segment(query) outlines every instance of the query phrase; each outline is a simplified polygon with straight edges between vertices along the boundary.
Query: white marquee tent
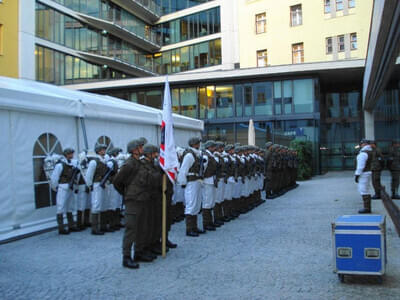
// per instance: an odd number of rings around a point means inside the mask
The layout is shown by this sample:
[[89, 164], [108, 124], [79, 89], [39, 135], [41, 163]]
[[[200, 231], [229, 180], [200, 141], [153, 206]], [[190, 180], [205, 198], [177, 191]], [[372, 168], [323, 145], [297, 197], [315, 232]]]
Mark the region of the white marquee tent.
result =
[[[128, 142], [132, 139], [144, 136], [151, 143], [159, 145], [159, 126], [161, 122], [162, 114], [160, 110], [111, 97], [70, 90], [33, 81], [0, 77], [0, 166], [0, 242], [56, 226], [55, 217], [55, 195], [51, 192], [43, 171], [43, 159], [48, 153], [59, 152], [66, 147], [73, 147], [77, 153], [87, 148], [92, 151], [96, 143], [107, 143], [125, 150]], [[204, 126], [202, 121], [174, 114], [174, 123], [175, 143], [179, 146], [186, 146], [189, 138], [193, 136], [200, 136]]]

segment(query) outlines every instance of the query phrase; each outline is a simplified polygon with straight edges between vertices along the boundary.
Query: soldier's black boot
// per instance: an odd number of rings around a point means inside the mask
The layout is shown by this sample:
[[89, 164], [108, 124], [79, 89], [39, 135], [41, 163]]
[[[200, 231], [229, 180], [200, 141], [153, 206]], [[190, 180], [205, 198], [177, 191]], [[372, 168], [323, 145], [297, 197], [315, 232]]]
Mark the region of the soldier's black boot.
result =
[[166, 246], [169, 248], [173, 248], [171, 249], [177, 248], [178, 245], [170, 241], [168, 237], [168, 232], [166, 235]]
[[364, 195], [362, 196], [363, 200], [364, 208], [359, 210], [358, 212], [361, 214], [371, 213], [371, 196], [369, 195]]
[[57, 218], [58, 230], [59, 234], [64, 235], [69, 234], [69, 231], [64, 228], [63, 219], [63, 214], [57, 214]]
[[86, 227], [84, 226], [83, 221], [83, 212], [78, 210], [77, 213], [77, 227], [80, 231], [85, 230]]
[[194, 237], [198, 237], [199, 235], [195, 229], [197, 228], [197, 223], [194, 227], [193, 218], [195, 216], [190, 215], [186, 215], [185, 219], [186, 221], [186, 235], [189, 236]]
[[124, 267], [132, 269], [137, 269], [139, 268], [139, 264], [133, 261], [130, 256], [123, 256], [123, 260], [122, 264], [123, 266]]
[[215, 231], [216, 230], [214, 226], [213, 225], [212, 218], [211, 209], [207, 209], [203, 208], [202, 211], [203, 222], [203, 226], [204, 230], [213, 231]]
[[113, 211], [113, 225], [115, 230], [118, 231], [120, 230], [120, 213], [117, 208], [117, 210]]
[[73, 216], [72, 212], [68, 212], [67, 215], [68, 227], [70, 232], [75, 232], [80, 231], [79, 228], [77, 228], [73, 220]]
[[85, 209], [84, 212], [84, 226], [88, 228], [89, 227], [91, 227], [90, 218], [90, 209]]
[[114, 211], [112, 210], [107, 210], [106, 213], [106, 221], [107, 227], [109, 232], [113, 232], [117, 229], [114, 228]]
[[99, 214], [95, 213], [94, 213], [90, 216], [92, 216], [91, 225], [92, 229], [91, 234], [96, 235], [104, 235], [104, 232], [99, 229], [98, 218], [99, 220]]

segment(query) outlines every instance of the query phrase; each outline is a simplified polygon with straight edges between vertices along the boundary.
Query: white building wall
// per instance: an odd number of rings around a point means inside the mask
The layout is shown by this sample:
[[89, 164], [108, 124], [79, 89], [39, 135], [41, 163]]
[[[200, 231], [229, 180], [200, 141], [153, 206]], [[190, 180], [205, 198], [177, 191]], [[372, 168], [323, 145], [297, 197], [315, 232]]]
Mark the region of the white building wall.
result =
[[31, 0], [20, 0], [19, 9], [19, 32], [18, 36], [19, 40], [19, 77], [25, 79], [35, 80], [35, 1]]

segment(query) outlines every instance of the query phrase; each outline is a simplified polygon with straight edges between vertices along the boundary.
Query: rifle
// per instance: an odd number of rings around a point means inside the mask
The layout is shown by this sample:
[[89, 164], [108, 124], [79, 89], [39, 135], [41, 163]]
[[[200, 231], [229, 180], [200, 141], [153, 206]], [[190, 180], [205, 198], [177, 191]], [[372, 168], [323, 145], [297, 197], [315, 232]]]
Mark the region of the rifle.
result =
[[199, 173], [199, 177], [202, 178], [204, 177], [204, 166], [203, 151], [200, 151], [200, 162]]
[[77, 175], [78, 175], [80, 171], [79, 168], [75, 168], [74, 166], [72, 176], [71, 175], [71, 180], [69, 182], [69, 187], [72, 191], [73, 190], [73, 186]]
[[104, 190], [105, 186], [105, 185], [110, 176], [113, 175], [114, 170], [112, 168], [108, 168], [108, 169], [105, 175], [102, 179], [100, 183], [100, 185]]
[[233, 161], [234, 169], [234, 176], [235, 182], [238, 182], [238, 163], [236, 159], [236, 157], [234, 163]]

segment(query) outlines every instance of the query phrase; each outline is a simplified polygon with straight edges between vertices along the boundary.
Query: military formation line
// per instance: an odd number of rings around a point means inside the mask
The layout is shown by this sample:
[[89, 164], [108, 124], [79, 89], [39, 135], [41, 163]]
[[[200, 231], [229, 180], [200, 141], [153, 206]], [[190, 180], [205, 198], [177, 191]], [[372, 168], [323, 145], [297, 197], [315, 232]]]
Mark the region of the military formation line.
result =
[[[79, 159], [74, 159], [74, 151], [71, 147], [64, 149], [63, 156], [47, 159], [47, 166], [53, 158], [53, 168], [47, 167], [52, 189], [56, 191], [58, 234], [67, 234], [90, 227], [92, 235], [101, 235], [125, 227], [122, 246], [123, 266], [129, 268], [139, 268], [138, 262], [151, 262], [161, 253], [162, 211], [162, 179], [163, 171], [158, 164], [159, 148], [148, 143], [144, 137], [128, 143], [126, 155], [120, 148], [112, 148], [106, 153], [107, 145], [96, 145], [94, 155], [79, 154]], [[254, 146], [235, 144], [226, 144], [209, 140], [202, 144], [200, 138], [190, 138], [187, 149], [177, 147], [177, 154], [180, 165], [175, 185], [168, 181], [166, 193], [167, 205], [167, 249], [178, 247], [168, 239], [168, 233], [173, 223], [186, 219], [186, 236], [196, 237], [221, 226], [265, 202], [266, 199], [273, 199], [298, 186], [296, 182], [298, 163], [296, 151], [268, 142], [264, 149]], [[65, 214], [67, 218], [67, 224], [63, 224]], [[125, 222], [121, 223], [122, 211]], [[202, 223], [197, 219], [201, 213]], [[73, 217], [76, 209], [76, 221]]]

